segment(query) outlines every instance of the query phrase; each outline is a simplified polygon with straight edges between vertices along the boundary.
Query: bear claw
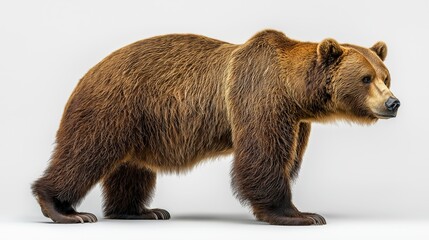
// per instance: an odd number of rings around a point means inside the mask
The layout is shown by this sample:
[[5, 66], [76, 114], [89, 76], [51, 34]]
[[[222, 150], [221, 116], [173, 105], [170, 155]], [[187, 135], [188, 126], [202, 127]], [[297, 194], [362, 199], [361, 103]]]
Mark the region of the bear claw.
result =
[[314, 225], [324, 225], [326, 224], [326, 220], [321, 215], [313, 213], [300, 213], [305, 217], [313, 219], [314, 223]]

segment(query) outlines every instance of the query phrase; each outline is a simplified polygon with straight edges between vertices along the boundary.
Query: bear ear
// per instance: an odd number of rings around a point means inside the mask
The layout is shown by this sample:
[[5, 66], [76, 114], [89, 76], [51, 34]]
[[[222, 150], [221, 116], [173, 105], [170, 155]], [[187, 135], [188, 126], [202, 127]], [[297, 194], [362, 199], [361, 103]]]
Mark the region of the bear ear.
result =
[[322, 42], [318, 44], [317, 49], [318, 58], [324, 62], [331, 63], [332, 63], [343, 54], [343, 50], [340, 45], [336, 40], [328, 38], [328, 39], [323, 40]]
[[387, 46], [384, 42], [380, 41], [376, 43], [370, 48], [370, 49], [376, 53], [380, 58], [383, 62], [384, 61], [387, 55]]

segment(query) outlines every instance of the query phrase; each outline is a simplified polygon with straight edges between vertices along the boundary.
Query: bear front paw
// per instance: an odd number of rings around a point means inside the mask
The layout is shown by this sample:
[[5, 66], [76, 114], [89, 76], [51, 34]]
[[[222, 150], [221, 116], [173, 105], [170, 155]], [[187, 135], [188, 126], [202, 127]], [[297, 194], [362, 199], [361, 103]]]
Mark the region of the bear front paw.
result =
[[255, 214], [257, 219], [268, 223], [274, 225], [326, 225], [326, 220], [322, 216], [314, 213], [302, 213], [298, 211], [287, 211], [282, 213], [274, 212], [269, 212], [259, 213]]

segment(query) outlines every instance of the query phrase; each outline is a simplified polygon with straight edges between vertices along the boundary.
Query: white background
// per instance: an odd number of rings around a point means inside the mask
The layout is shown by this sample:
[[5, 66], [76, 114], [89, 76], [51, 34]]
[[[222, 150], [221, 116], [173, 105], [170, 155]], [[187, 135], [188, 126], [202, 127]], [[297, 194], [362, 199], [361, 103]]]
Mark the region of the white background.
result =
[[[306, 237], [317, 236], [331, 239], [349, 237], [400, 236], [428, 237], [429, 192], [429, 158], [428, 153], [429, 117], [428, 80], [429, 6], [428, 1], [230, 1], [115, 1], [22, 1], [0, 1], [0, 219], [7, 233], [41, 235], [56, 237], [60, 234], [74, 239], [81, 234], [102, 234], [106, 237], [119, 235], [168, 237], [185, 235], [189, 238], [216, 238], [235, 234], [242, 237]], [[327, 226], [298, 228], [261, 225], [254, 221], [248, 209], [241, 206], [232, 195], [229, 174], [232, 157], [206, 162], [187, 174], [176, 176], [159, 176], [153, 206], [167, 208], [174, 218], [168, 222], [126, 221], [110, 221], [102, 219], [100, 189], [96, 186], [78, 209], [95, 213], [101, 219], [98, 224], [71, 227], [40, 223], [50, 221], [44, 218], [30, 192], [30, 183], [41, 175], [48, 162], [63, 109], [68, 97], [80, 78], [94, 65], [111, 52], [129, 43], [155, 35], [171, 33], [196, 33], [235, 43], [243, 43], [255, 33], [266, 28], [277, 29], [298, 40], [318, 42], [327, 37], [368, 47], [380, 39], [387, 43], [389, 50], [386, 62], [392, 77], [392, 90], [402, 103], [397, 119], [380, 121], [375, 125], [367, 127], [346, 124], [314, 125], [311, 138], [299, 178], [294, 186], [294, 201], [301, 210], [319, 212], [329, 221]]]

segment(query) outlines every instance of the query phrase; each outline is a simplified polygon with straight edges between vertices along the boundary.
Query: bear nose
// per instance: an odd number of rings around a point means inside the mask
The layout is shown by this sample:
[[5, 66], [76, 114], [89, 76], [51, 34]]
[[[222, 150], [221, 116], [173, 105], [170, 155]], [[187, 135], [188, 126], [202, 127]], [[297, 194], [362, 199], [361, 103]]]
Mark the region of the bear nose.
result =
[[385, 103], [386, 108], [390, 111], [395, 112], [396, 112], [400, 105], [400, 101], [396, 98], [394, 97], [389, 97], [387, 101]]

